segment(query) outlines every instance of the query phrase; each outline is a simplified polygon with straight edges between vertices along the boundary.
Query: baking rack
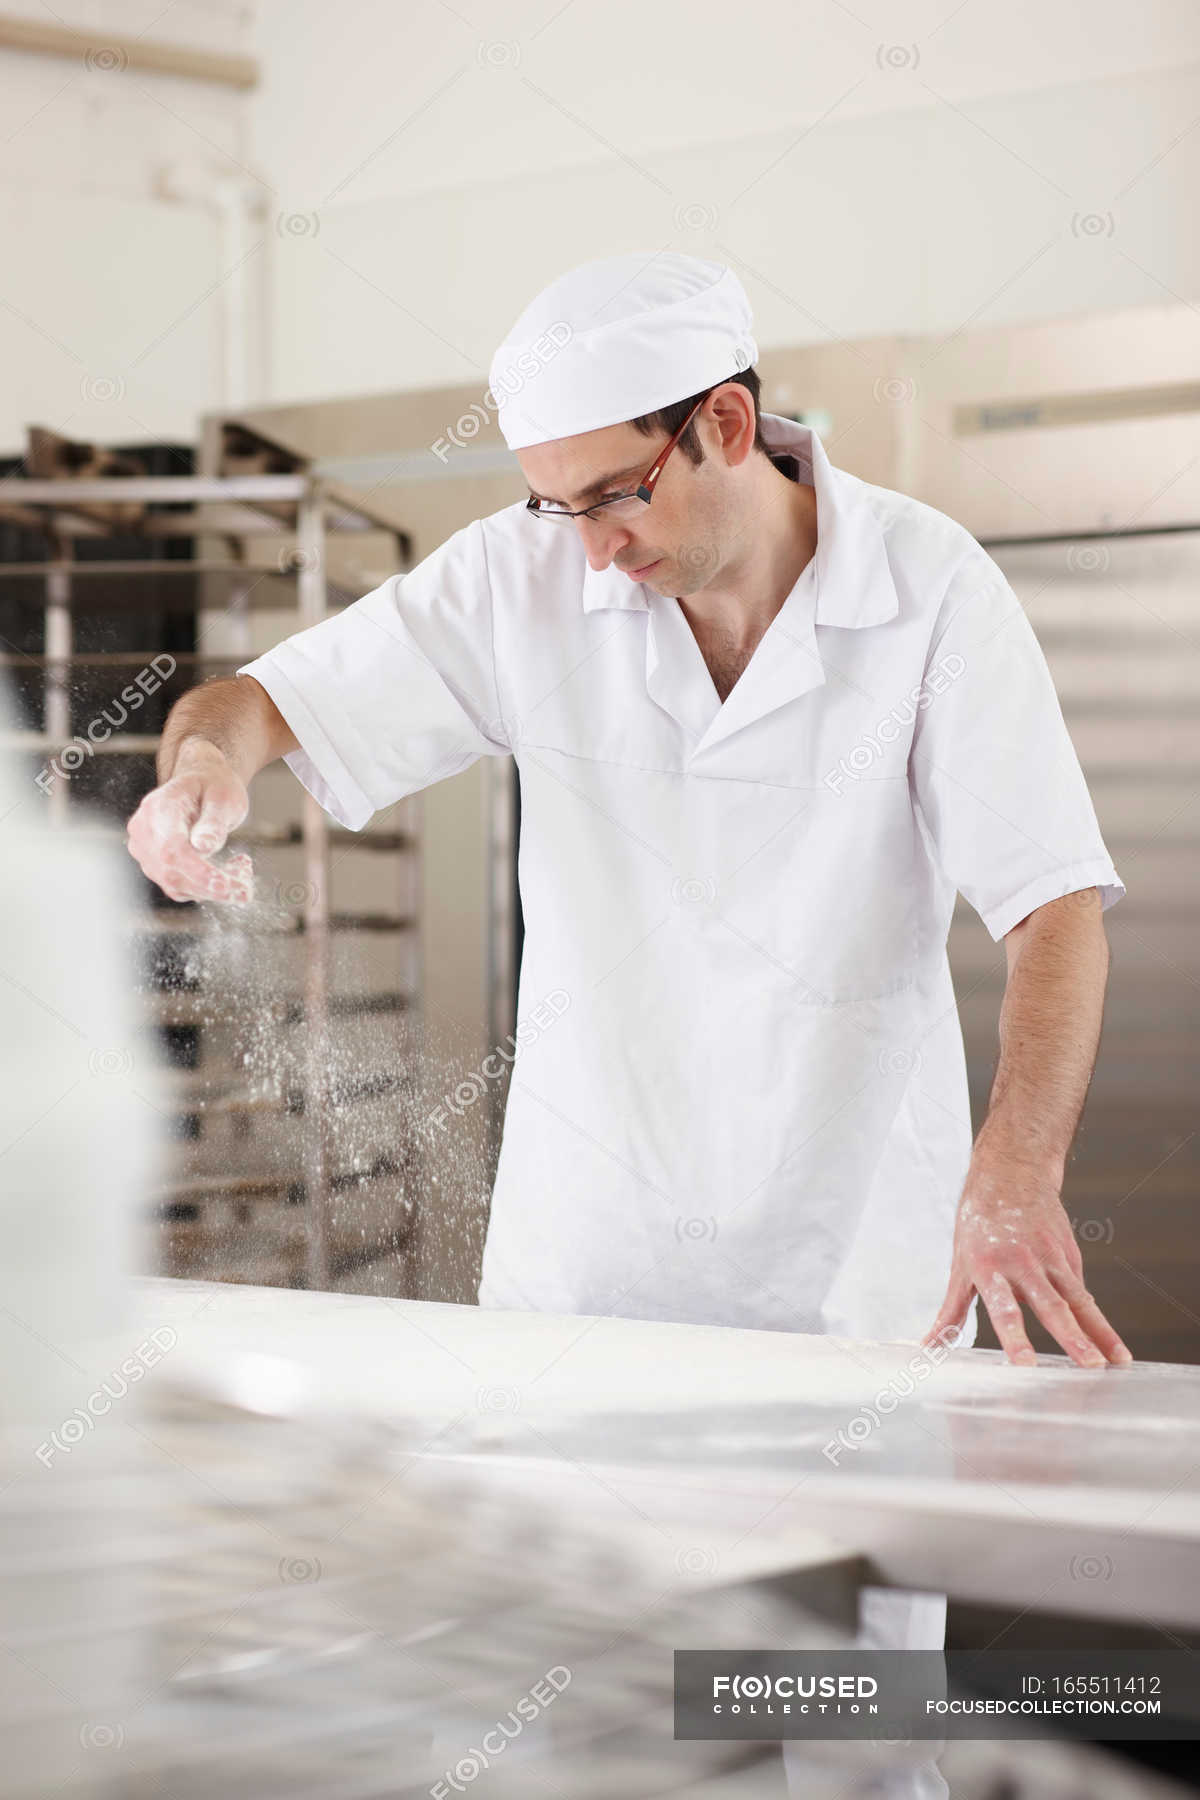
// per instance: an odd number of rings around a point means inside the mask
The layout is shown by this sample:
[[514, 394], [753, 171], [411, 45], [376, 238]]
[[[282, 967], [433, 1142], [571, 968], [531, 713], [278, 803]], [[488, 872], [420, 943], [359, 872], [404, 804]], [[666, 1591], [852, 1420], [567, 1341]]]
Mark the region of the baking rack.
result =
[[[262, 1110], [290, 1113], [302, 1121], [303, 1155], [295, 1172], [191, 1178], [182, 1170], [158, 1195], [169, 1272], [186, 1273], [189, 1256], [219, 1253], [220, 1244], [258, 1245], [258, 1263], [208, 1272], [273, 1284], [328, 1288], [366, 1262], [400, 1251], [411, 1229], [418, 1144], [346, 1171], [335, 1166], [330, 1117], [356, 1100], [336, 1083], [327, 1054], [331, 1021], [351, 1015], [413, 1009], [420, 1005], [418, 833], [413, 829], [350, 832], [332, 828], [320, 804], [305, 790], [299, 821], [280, 828], [253, 827], [231, 837], [231, 849], [294, 845], [302, 852], [299, 911], [292, 918], [301, 972], [295, 992], [284, 997], [284, 1023], [305, 1027], [302, 1081], [277, 1100], [240, 1092], [236, 1074], [216, 1082], [211, 1069], [176, 1069], [172, 1084], [184, 1136], [198, 1134], [197, 1106], [209, 1117], [233, 1112], [244, 1125]], [[409, 535], [356, 494], [295, 464], [287, 473], [129, 474], [129, 453], [115, 454], [123, 473], [79, 476], [65, 468], [44, 479], [9, 475], [0, 481], [0, 527], [16, 527], [23, 548], [45, 546], [40, 558], [0, 563], [0, 582], [37, 582], [43, 595], [44, 641], [39, 654], [4, 649], [0, 667], [31, 670], [42, 682], [42, 726], [3, 735], [2, 748], [52, 757], [72, 742], [71, 676], [83, 668], [112, 669], [118, 687], [155, 655], [155, 648], [101, 652], [76, 649], [76, 611], [87, 606], [98, 581], [125, 583], [119, 604], [137, 611], [163, 602], [146, 592], [147, 578], [187, 577], [180, 606], [224, 609], [231, 651], [171, 651], [175, 665], [195, 680], [232, 672], [252, 657], [251, 612], [267, 606], [290, 612], [289, 630], [301, 630], [326, 618], [332, 597], [345, 603], [357, 596], [329, 575], [333, 542], [347, 534], [386, 534], [390, 567], [401, 572], [410, 565]], [[331, 938], [342, 932], [411, 934], [413, 979], [402, 992], [336, 993], [331, 984]], [[335, 911], [330, 907], [331, 848], [403, 859], [410, 905], [393, 911]], [[373, 1242], [338, 1245], [332, 1203], [345, 1188], [402, 1176], [406, 1198], [388, 1230], [386, 1204]], [[57, 780], [38, 801], [54, 825], [123, 839], [125, 830], [70, 802], [70, 782]], [[197, 926], [193, 911], [145, 909], [132, 922], [135, 934], [177, 943]], [[196, 1029], [197, 997], [179, 989], [149, 998], [154, 1025]], [[87, 753], [101, 757], [154, 754], [160, 737], [144, 730], [114, 730]], [[80, 557], [76, 545], [134, 540], [147, 556]], [[76, 462], [103, 468], [106, 454], [56, 440], [56, 447], [82, 452]], [[264, 1206], [273, 1209], [274, 1226], [254, 1232]], [[201, 540], [207, 554], [187, 556], [183, 540]], [[30, 441], [41, 452], [49, 434], [34, 432]]]

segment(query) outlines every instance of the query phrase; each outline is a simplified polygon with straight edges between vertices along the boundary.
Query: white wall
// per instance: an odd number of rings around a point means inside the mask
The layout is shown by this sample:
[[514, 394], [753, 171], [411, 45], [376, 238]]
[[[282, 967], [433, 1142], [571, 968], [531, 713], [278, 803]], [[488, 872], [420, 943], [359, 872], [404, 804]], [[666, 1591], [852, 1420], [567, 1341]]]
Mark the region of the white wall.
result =
[[1094, 1], [1084, 15], [1073, 0], [861, 0], [849, 8], [828, 0], [608, 0], [608, 4], [424, 6], [353, 0], [335, 38], [320, 0], [260, 0], [255, 37], [268, 74], [254, 105], [255, 151], [295, 221], [296, 236], [276, 242], [272, 383], [279, 399], [480, 379], [505, 328], [542, 284], [573, 263], [631, 248], [668, 245], [733, 262], [750, 292], [762, 347], [878, 332], [922, 332], [1195, 296], [1200, 284], [1194, 197], [1200, 184], [1200, 13], [1192, 0]]
[[[71, 436], [105, 442], [169, 436], [192, 439], [198, 413], [216, 402], [224, 380], [229, 252], [212, 202], [217, 171], [243, 177], [249, 134], [248, 98], [234, 89], [114, 65], [105, 48], [113, 34], [230, 53], [248, 48], [248, 8], [231, 0], [115, 0], [85, 4], [55, 0], [55, 8], [0, 0], [0, 16], [68, 26], [94, 34], [95, 57], [75, 60], [0, 48], [0, 454], [23, 449], [27, 424], [40, 423]], [[199, 189], [193, 200], [168, 198], [164, 185], [182, 171]]]
[[[571, 264], [630, 248], [672, 246], [731, 261], [747, 283], [762, 348], [879, 333], [940, 331], [1197, 296], [1200, 276], [1194, 197], [1200, 182], [1200, 13], [1193, 0], [1096, 1], [1083, 16], [1075, 0], [892, 0], [606, 0], [606, 4], [329, 0], [58, 0], [53, 17], [97, 34], [117, 32], [260, 57], [264, 79], [251, 94], [193, 81], [0, 50], [0, 452], [18, 449], [29, 421], [98, 440], [192, 432], [205, 408], [485, 380], [494, 344], [538, 287]], [[218, 175], [253, 203], [239, 239], [233, 213], [216, 211]], [[0, 16], [48, 18], [44, 6], [0, 2]], [[194, 197], [165, 197], [181, 172]]]

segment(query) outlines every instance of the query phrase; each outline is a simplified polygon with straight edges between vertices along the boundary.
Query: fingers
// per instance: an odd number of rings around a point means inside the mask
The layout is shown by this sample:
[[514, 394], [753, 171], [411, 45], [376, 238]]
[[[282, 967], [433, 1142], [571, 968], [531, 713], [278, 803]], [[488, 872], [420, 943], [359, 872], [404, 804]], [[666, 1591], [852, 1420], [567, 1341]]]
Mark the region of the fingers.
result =
[[1012, 1286], [1003, 1274], [996, 1272], [986, 1278], [979, 1291], [1001, 1346], [1012, 1362], [1024, 1366], [1036, 1365], [1036, 1356], [1025, 1330], [1023, 1317]]
[[190, 832], [190, 844], [203, 855], [210, 855], [224, 846], [232, 822], [228, 808], [217, 796], [206, 794], [198, 817]]
[[230, 896], [229, 880], [226, 874], [184, 844], [163, 853], [161, 866], [165, 875], [179, 891], [175, 897], [191, 899], [225, 899]]
[[252, 898], [254, 880], [251, 859], [247, 853], [239, 852], [228, 857], [222, 868], [230, 883], [230, 897], [235, 903], [248, 904]]
[[220, 868], [193, 853], [177, 855], [164, 854], [155, 858], [149, 868], [143, 863], [143, 868], [169, 898], [175, 901], [226, 901], [248, 905], [253, 895], [253, 875], [249, 856], [242, 852], [232, 856]]
[[1062, 1234], [1062, 1249], [1070, 1269], [1082, 1287], [1083, 1284], [1083, 1259], [1080, 1247], [1073, 1230], [1065, 1230]]
[[216, 867], [190, 841], [194, 823], [207, 816], [208, 823], [201, 835], [207, 839], [215, 833], [223, 843], [236, 811], [226, 800], [206, 801], [201, 812], [201, 785], [185, 779], [150, 792], [128, 822], [127, 847], [145, 873], [171, 900], [234, 900], [248, 903], [253, 890], [249, 858], [243, 853], [229, 859], [223, 867]]
[[170, 898], [177, 900], [224, 899], [229, 897], [229, 878], [187, 844], [184, 824], [177, 833], [165, 838], [157, 836], [147, 842], [131, 836], [130, 848], [146, 874], [159, 885]]
[[1067, 1270], [1050, 1269], [1007, 1277], [997, 1272], [987, 1278], [981, 1293], [1002, 1348], [1013, 1362], [1030, 1367], [1037, 1361], [1026, 1332], [1021, 1307], [1023, 1301], [1076, 1365], [1087, 1369], [1131, 1362], [1133, 1357], [1084, 1286]]
[[954, 1271], [952, 1272], [948, 1289], [933, 1325], [921, 1341], [923, 1347], [945, 1341], [954, 1333], [962, 1330], [974, 1291], [973, 1284]]
[[1022, 1282], [1020, 1289], [1021, 1297], [1065, 1352], [1081, 1367], [1096, 1368], [1106, 1365], [1106, 1357], [1085, 1331], [1074, 1313], [1057, 1290], [1047, 1279], [1029, 1278]]
[[1132, 1355], [1081, 1280], [1068, 1273], [1060, 1274], [1050, 1269], [1049, 1277], [1071, 1309], [1087, 1337], [1097, 1347], [1108, 1362], [1116, 1364], [1127, 1364], [1133, 1360]]
[[246, 905], [252, 898], [253, 880], [250, 858], [245, 852], [230, 856], [224, 864], [217, 867], [185, 845], [172, 853], [167, 853], [161, 858], [159, 883], [171, 898], [179, 900], [229, 901]]

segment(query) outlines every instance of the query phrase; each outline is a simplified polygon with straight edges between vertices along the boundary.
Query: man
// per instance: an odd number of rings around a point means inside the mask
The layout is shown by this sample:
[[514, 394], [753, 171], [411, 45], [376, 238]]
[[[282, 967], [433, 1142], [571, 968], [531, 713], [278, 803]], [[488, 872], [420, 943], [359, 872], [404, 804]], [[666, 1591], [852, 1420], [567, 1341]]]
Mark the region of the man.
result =
[[[901, 1339], [974, 1329], [974, 1295], [981, 1295], [1009, 1357], [1032, 1363], [1022, 1307], [1083, 1367], [1130, 1360], [1089, 1293], [1059, 1190], [1097, 1047], [1109, 955], [1100, 914], [1125, 892], [1109, 858], [1036, 638], [1000, 569], [963, 528], [934, 509], [835, 469], [812, 430], [760, 410], [749, 302], [731, 270], [686, 256], [648, 253], [592, 262], [554, 282], [526, 309], [492, 362], [491, 391], [532, 496], [461, 529], [409, 573], [176, 704], [163, 737], [157, 788], [129, 821], [130, 850], [173, 898], [230, 897], [245, 879], [206, 861], [245, 814], [247, 781], [277, 755], [346, 827], [486, 754], [516, 754], [522, 789], [520, 877], [525, 929], [518, 1017], [557, 992], [570, 1000], [516, 1055], [479, 1291], [481, 1305]], [[999, 1065], [986, 1121], [972, 1147], [962, 1042], [945, 947], [956, 889], [964, 893], [1008, 955]]]

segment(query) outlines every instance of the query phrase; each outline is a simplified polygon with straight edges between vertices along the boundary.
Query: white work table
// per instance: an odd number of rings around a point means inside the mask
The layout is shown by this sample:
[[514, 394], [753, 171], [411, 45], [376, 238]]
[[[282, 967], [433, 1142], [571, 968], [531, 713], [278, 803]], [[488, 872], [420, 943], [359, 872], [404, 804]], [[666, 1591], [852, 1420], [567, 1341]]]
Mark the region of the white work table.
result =
[[535, 1482], [541, 1497], [600, 1513], [681, 1568], [718, 1581], [789, 1578], [796, 1592], [828, 1612], [863, 1579], [1001, 1605], [1200, 1629], [1200, 1369], [1161, 1363], [1085, 1372], [1058, 1356], [1019, 1370], [994, 1351], [956, 1350], [933, 1362], [915, 1346], [621, 1319], [489, 1311], [467, 1306], [172, 1280], [140, 1281], [136, 1303], [146, 1328], [168, 1327], [177, 1337], [163, 1364], [174, 1380], [221, 1381], [234, 1365], [285, 1375], [271, 1357], [293, 1366], [307, 1410], [385, 1420], [405, 1430], [418, 1458], [440, 1466], [466, 1461], [498, 1482]]

